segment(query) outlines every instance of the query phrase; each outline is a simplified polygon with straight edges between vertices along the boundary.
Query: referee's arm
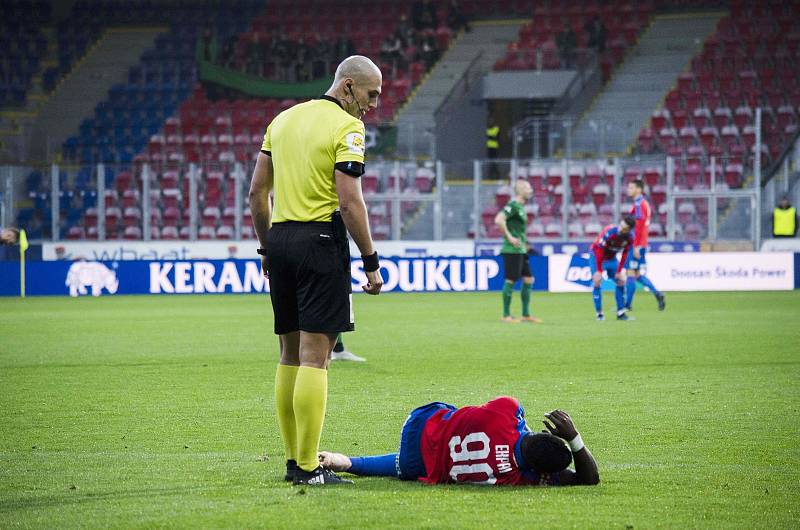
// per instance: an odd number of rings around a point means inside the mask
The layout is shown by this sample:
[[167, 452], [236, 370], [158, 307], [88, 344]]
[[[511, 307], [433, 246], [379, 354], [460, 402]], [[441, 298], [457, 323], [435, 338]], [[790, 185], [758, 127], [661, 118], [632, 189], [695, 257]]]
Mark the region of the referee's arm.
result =
[[360, 179], [335, 169], [336, 190], [338, 195], [341, 214], [348, 231], [356, 244], [362, 256], [368, 256], [375, 252], [368, 222], [367, 209], [363, 198]]
[[[339, 170], [335, 170], [336, 189], [339, 200], [339, 205], [344, 223], [363, 257], [375, 254], [374, 246], [370, 231], [367, 210], [362, 192], [360, 179], [347, 174]], [[369, 294], [377, 295], [380, 291], [383, 283], [379, 270], [365, 272], [367, 279], [367, 285], [361, 287]]]
[[[269, 195], [273, 188], [273, 168], [271, 156], [262, 152], [258, 155], [251, 181], [249, 196], [250, 206], [254, 229], [259, 240], [261, 248], [266, 248], [266, 237], [271, 225], [272, 207]], [[266, 257], [262, 255], [262, 265], [264, 274], [266, 275]]]

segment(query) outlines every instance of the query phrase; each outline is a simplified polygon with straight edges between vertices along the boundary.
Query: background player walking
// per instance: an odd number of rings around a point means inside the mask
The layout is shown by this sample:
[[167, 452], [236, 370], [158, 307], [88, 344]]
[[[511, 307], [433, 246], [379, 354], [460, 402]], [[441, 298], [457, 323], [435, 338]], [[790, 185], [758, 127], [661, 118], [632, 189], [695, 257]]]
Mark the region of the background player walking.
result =
[[632, 310], [632, 304], [636, 289], [636, 281], [649, 289], [655, 297], [660, 311], [665, 310], [665, 297], [653, 284], [645, 274], [649, 231], [653, 209], [644, 194], [644, 181], [636, 179], [628, 184], [627, 193], [634, 201], [631, 213], [635, 220], [633, 249], [629, 257], [627, 266], [628, 272], [626, 291], [626, 307], [628, 311]]
[[[601, 321], [605, 319], [602, 307], [602, 291], [603, 271], [607, 274], [608, 278], [614, 280], [616, 285], [615, 293], [618, 320], [629, 320], [624, 305], [626, 276], [625, 275], [625, 266], [634, 238], [633, 228], [635, 221], [632, 216], [625, 216], [618, 225], [610, 225], [604, 228], [590, 247], [590, 265], [592, 274], [593, 290], [593, 299], [596, 312], [596, 318]], [[621, 258], [617, 258], [618, 252], [622, 252]]]
[[522, 305], [522, 314], [521, 321], [525, 322], [542, 323], [541, 319], [530, 315], [530, 309], [531, 289], [534, 279], [531, 273], [526, 239], [527, 215], [524, 205], [532, 196], [532, 188], [527, 180], [517, 180], [514, 186], [515, 195], [495, 217], [495, 222], [502, 231], [504, 238], [501, 254], [503, 258], [505, 279], [502, 292], [503, 308], [503, 315], [502, 320], [506, 322], [519, 322], [510, 314], [510, 308], [514, 286], [517, 281], [522, 278], [520, 293]]

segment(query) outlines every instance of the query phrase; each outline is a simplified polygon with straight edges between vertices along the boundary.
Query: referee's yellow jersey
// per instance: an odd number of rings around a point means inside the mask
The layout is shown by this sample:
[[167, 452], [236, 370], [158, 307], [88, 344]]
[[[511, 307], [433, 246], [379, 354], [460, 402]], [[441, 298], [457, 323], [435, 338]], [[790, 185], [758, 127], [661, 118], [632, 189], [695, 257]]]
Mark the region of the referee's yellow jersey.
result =
[[361, 121], [347, 113], [335, 99], [323, 95], [322, 98], [298, 104], [280, 113], [267, 127], [261, 151], [271, 155], [274, 172], [274, 206], [272, 222], [299, 221], [303, 222], [330, 221], [333, 213], [339, 205], [334, 176], [334, 166], [349, 162], [363, 170], [365, 150], [365, 128]]

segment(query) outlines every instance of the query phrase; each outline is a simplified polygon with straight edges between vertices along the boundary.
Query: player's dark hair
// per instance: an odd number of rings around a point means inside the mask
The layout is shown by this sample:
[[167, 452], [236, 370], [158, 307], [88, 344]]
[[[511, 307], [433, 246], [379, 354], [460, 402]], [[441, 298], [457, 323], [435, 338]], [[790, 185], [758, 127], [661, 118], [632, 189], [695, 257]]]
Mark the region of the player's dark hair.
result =
[[526, 464], [533, 470], [544, 473], [552, 473], [559, 472], [567, 468], [572, 460], [572, 455], [570, 450], [562, 439], [549, 433], [533, 433], [525, 436], [522, 441], [521, 448], [523, 458]]
[[634, 217], [630, 215], [625, 215], [622, 220], [629, 228], [634, 228], [636, 222]]
[[644, 181], [640, 179], [636, 179], [632, 181], [633, 184], [641, 190], [643, 191], [645, 187]]

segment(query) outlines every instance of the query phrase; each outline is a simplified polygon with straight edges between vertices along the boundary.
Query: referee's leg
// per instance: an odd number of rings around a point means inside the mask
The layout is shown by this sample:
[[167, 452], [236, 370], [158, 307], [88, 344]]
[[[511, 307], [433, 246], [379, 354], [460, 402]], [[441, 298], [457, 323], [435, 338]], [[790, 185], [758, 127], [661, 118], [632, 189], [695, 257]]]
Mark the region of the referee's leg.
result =
[[[284, 445], [285, 456], [287, 463], [287, 470], [294, 469], [297, 461], [297, 431], [293, 404], [295, 384], [300, 364], [299, 355], [300, 331], [279, 335], [280, 361], [276, 371], [275, 384], [275, 397], [277, 417], [279, 428]], [[289, 479], [294, 477], [288, 475]]]
[[318, 450], [326, 409], [328, 388], [327, 371], [330, 353], [336, 342], [337, 333], [316, 333], [299, 331], [299, 366], [294, 387], [293, 404], [297, 437], [297, 466], [308, 472], [315, 470], [318, 466]]

